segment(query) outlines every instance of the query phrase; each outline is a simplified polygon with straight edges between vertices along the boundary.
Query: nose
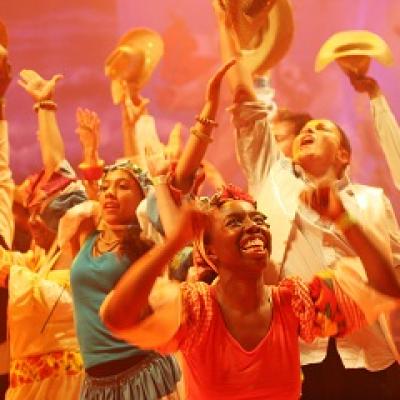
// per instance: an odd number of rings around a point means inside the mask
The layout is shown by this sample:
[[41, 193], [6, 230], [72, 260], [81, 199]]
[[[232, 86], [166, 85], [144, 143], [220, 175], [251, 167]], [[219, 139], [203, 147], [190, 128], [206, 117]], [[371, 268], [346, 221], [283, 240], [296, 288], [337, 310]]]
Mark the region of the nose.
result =
[[255, 233], [260, 231], [260, 227], [253, 219], [248, 216], [245, 220], [244, 223], [244, 228], [245, 232], [250, 233]]
[[109, 185], [105, 191], [104, 193], [105, 197], [111, 197], [115, 198], [116, 197], [116, 193], [115, 186], [113, 185]]

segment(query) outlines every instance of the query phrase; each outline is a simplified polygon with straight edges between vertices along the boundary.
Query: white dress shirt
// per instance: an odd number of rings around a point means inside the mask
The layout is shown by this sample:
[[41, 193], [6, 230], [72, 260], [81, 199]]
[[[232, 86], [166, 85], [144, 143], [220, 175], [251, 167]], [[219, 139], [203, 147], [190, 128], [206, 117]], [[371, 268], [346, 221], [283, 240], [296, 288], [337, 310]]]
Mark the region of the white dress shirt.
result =
[[[336, 260], [343, 256], [355, 256], [354, 252], [341, 234], [332, 226], [321, 221], [318, 215], [301, 204], [299, 200], [299, 195], [307, 185], [307, 181], [299, 168], [294, 168], [292, 162], [281, 153], [268, 128], [266, 116], [267, 110], [262, 102], [247, 102], [235, 105], [232, 109], [234, 122], [237, 132], [237, 155], [247, 177], [250, 193], [257, 199], [258, 209], [267, 215], [272, 235], [272, 248], [271, 259], [281, 265], [281, 276], [296, 275], [308, 280], [316, 273], [325, 268], [331, 268]], [[389, 200], [384, 196], [382, 189], [361, 185], [352, 184], [345, 177], [337, 183], [340, 195], [345, 207], [354, 217], [375, 229], [380, 235], [379, 241], [384, 249], [391, 254], [395, 266], [400, 266], [400, 231]], [[394, 363], [394, 356], [386, 343], [378, 323], [344, 339], [337, 339], [338, 351], [346, 368], [366, 368], [373, 371], [383, 369]], [[310, 345], [301, 344], [301, 360], [303, 365], [321, 362], [326, 354], [327, 340], [322, 339]]]
[[375, 127], [378, 137], [378, 139], [383, 151], [396, 188], [400, 190], [400, 128], [384, 96], [380, 95], [371, 100], [371, 109], [374, 120]]

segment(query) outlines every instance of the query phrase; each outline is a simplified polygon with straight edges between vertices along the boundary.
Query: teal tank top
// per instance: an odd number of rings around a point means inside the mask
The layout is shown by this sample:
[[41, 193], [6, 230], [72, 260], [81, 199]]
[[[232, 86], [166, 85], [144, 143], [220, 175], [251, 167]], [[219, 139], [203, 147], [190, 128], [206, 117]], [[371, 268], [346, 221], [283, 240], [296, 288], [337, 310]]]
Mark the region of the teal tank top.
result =
[[98, 232], [88, 238], [73, 262], [71, 272], [71, 284], [74, 306], [76, 330], [85, 369], [110, 361], [128, 358], [133, 356], [147, 353], [147, 351], [140, 349], [114, 337], [99, 318], [98, 312], [106, 296], [113, 288], [132, 262], [128, 257], [118, 255], [114, 253], [105, 253], [97, 257], [92, 256], [92, 251]]

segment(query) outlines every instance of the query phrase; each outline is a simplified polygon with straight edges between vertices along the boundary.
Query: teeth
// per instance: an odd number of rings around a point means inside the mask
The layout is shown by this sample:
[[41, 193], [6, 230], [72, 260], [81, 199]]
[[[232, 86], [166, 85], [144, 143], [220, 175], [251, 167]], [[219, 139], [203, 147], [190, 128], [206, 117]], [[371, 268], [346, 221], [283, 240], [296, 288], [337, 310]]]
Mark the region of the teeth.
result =
[[264, 247], [264, 243], [261, 239], [257, 238], [257, 239], [250, 240], [245, 243], [243, 247], [245, 249], [247, 249], [253, 247]]

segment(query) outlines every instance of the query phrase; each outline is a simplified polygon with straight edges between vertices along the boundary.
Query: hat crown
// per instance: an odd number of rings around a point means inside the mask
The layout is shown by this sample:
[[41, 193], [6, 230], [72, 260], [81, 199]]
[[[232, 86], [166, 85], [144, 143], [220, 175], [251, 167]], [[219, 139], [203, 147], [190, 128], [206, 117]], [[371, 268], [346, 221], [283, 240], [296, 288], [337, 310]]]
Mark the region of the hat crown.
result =
[[113, 80], [124, 80], [135, 84], [140, 89], [147, 83], [159, 62], [164, 52], [164, 44], [160, 35], [154, 31], [146, 28], [135, 28], [123, 35], [120, 39], [116, 47], [107, 58], [105, 64], [105, 74]]
[[237, 34], [243, 58], [248, 66], [253, 75], [263, 75], [281, 60], [288, 50], [292, 41], [294, 26], [292, 9], [289, 0], [220, 0], [225, 12], [229, 14], [234, 28]]
[[[318, 72], [325, 68], [330, 62], [346, 57], [345, 63], [350, 67], [352, 57], [354, 64], [353, 69], [360, 69], [360, 56], [370, 57], [375, 59], [384, 65], [389, 66], [393, 61], [393, 56], [391, 50], [385, 41], [378, 35], [372, 32], [363, 30], [346, 31], [338, 32], [329, 37], [321, 47], [316, 58], [315, 65], [315, 70]], [[365, 66], [361, 68], [366, 74]]]

